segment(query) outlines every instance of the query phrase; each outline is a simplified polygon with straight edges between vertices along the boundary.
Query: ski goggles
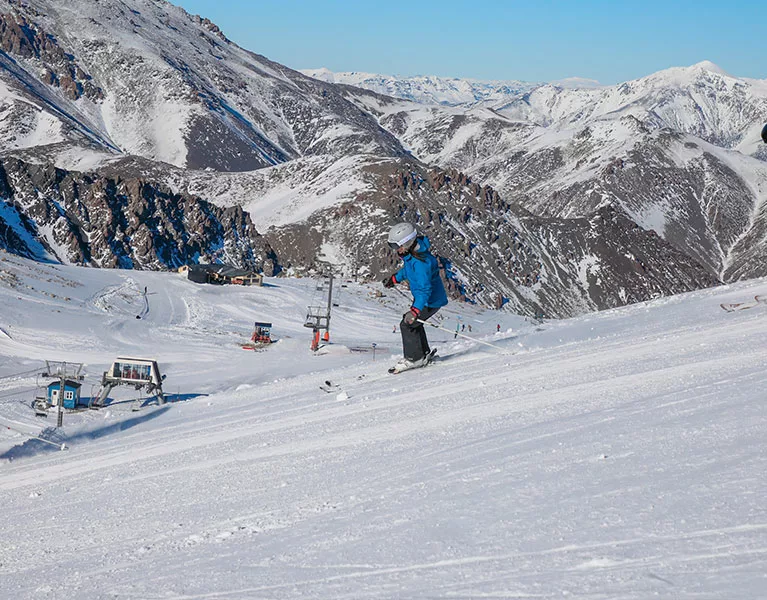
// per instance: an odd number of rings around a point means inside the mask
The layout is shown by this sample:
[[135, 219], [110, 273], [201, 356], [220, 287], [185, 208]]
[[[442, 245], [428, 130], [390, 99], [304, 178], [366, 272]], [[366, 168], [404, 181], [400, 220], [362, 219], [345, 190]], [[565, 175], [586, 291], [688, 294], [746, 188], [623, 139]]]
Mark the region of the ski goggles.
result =
[[417, 237], [417, 233], [414, 229], [412, 232], [403, 239], [399, 240], [399, 242], [387, 240], [389, 247], [395, 250], [401, 247], [409, 247]]

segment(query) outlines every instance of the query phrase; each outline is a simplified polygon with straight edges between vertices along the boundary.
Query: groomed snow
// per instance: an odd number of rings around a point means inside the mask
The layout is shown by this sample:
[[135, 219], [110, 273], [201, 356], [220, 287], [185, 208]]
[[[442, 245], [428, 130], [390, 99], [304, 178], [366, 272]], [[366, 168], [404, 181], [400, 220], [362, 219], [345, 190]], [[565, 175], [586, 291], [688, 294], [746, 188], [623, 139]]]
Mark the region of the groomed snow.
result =
[[[767, 280], [762, 279], [537, 326], [514, 315], [453, 304], [443, 311], [445, 328], [471, 324], [473, 337], [498, 346], [498, 350], [432, 329], [427, 333], [445, 360], [423, 370], [392, 376], [385, 369], [398, 356], [399, 336], [391, 331], [408, 302], [395, 292], [375, 299], [376, 287], [336, 281], [330, 345], [312, 356], [303, 322], [307, 306], [325, 299], [315, 280], [268, 279], [265, 288], [199, 286], [176, 274], [97, 270], [35, 263], [0, 253], [0, 531], [0, 598], [70, 599], [423, 598], [756, 599], [767, 589], [766, 453], [767, 304], [728, 315], [718, 305], [767, 293]], [[124, 354], [157, 357], [171, 402], [130, 411], [137, 391], [117, 388], [107, 409], [66, 413], [63, 428], [44, 435], [68, 446], [67, 452], [24, 437], [55, 425], [55, 416], [35, 418], [29, 405], [42, 359], [87, 362], [86, 397], [112, 359]], [[273, 321], [277, 343], [263, 353], [241, 350], [255, 320]], [[318, 388], [326, 379], [341, 386], [328, 395]]]

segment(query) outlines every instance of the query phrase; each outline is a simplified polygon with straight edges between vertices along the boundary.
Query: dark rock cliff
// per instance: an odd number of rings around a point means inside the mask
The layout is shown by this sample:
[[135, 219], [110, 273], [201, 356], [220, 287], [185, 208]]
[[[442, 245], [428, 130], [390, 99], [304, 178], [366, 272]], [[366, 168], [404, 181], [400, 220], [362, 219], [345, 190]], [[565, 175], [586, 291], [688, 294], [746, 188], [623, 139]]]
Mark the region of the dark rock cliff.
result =
[[222, 208], [194, 196], [175, 193], [161, 185], [138, 178], [124, 178], [63, 171], [52, 166], [27, 163], [13, 158], [6, 158], [0, 164], [0, 245], [16, 253], [34, 258], [50, 257], [63, 262], [111, 268], [167, 269], [201, 261], [219, 261], [272, 274], [277, 266], [276, 256], [270, 247], [257, 232], [248, 214], [238, 207]]

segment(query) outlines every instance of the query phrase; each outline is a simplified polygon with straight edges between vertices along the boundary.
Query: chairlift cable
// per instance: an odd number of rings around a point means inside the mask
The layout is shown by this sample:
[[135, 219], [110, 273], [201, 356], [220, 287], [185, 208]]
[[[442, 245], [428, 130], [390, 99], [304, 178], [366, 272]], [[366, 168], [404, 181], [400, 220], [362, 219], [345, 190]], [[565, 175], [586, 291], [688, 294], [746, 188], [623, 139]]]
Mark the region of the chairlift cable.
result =
[[37, 373], [44, 367], [39, 367], [28, 371], [26, 371], [18, 373], [0, 376], [0, 380], [5, 379], [7, 379], [20, 376], [30, 374]]
[[16, 389], [12, 392], [8, 393], [0, 394], [0, 399], [13, 396], [22, 393], [24, 393], [37, 389], [38, 386], [34, 386], [32, 387], [27, 387], [19, 389]]

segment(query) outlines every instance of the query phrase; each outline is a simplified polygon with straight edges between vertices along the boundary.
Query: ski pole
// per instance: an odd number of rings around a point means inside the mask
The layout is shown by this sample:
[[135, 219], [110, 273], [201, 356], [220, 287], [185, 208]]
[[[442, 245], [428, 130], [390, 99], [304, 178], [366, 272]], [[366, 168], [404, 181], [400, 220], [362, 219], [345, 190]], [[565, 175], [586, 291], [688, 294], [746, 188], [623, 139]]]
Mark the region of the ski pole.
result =
[[[507, 355], [513, 355], [514, 353], [493, 344], [464, 335], [456, 331], [451, 330], [421, 319], [415, 319], [419, 322], [447, 332], [467, 339], [476, 342], [489, 346]], [[400, 295], [409, 300], [407, 295], [395, 286], [394, 288]]]
[[416, 319], [417, 322], [436, 328], [461, 337], [469, 340], [489, 346], [505, 354], [509, 355], [513, 355], [514, 353], [507, 350], [491, 343], [464, 335], [456, 331], [448, 329], [433, 323], [420, 319]]

